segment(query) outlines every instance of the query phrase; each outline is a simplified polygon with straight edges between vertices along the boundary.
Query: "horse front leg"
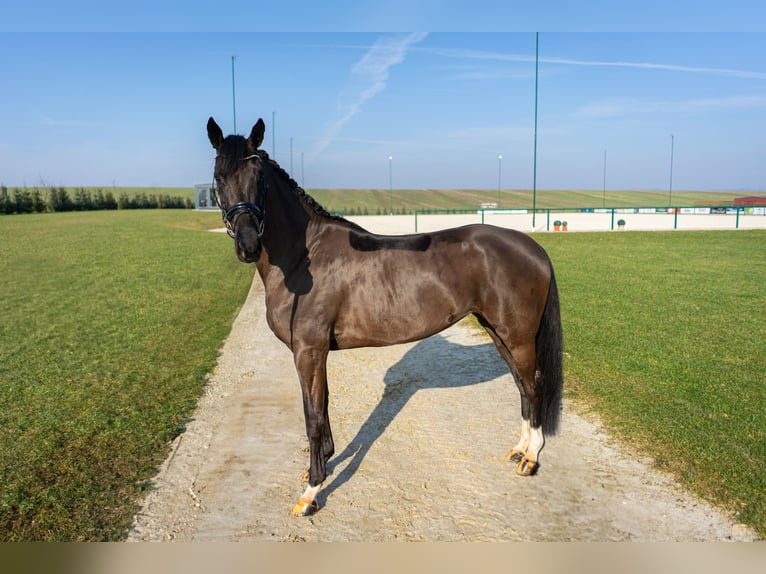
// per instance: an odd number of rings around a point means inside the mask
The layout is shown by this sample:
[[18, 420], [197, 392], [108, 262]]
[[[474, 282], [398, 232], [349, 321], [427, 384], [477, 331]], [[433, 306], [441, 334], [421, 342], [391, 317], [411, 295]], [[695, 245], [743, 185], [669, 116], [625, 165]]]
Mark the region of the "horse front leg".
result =
[[326, 366], [328, 350], [307, 347], [294, 349], [294, 359], [301, 385], [307, 437], [309, 441], [309, 459], [308, 484], [303, 494], [292, 510], [293, 516], [308, 516], [318, 509], [316, 497], [326, 477], [326, 462], [335, 450], [329, 423]]

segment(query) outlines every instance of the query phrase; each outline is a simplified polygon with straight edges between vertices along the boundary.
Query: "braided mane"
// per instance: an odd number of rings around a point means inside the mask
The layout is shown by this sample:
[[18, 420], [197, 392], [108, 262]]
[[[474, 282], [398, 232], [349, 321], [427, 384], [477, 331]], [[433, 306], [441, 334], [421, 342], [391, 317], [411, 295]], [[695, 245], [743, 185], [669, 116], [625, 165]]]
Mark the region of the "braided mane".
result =
[[[275, 160], [271, 159], [265, 150], [259, 149], [256, 153], [262, 161], [267, 162], [276, 173], [288, 182], [288, 187], [293, 191], [303, 204], [307, 206], [317, 215], [333, 220], [346, 222], [355, 227], [356, 225], [342, 217], [329, 212], [302, 188], [296, 182]], [[220, 163], [219, 167], [223, 173], [228, 174], [232, 173], [240, 167], [242, 162], [250, 152], [246, 139], [239, 135], [229, 135], [223, 142], [223, 149], [218, 152], [217, 159]]]
[[351, 222], [340, 216], [332, 214], [329, 212], [301, 187], [297, 183], [275, 160], [271, 159], [266, 151], [261, 149], [257, 153], [262, 160], [267, 160], [272, 168], [281, 176], [287, 180], [290, 188], [304, 204], [308, 206], [316, 214], [323, 217], [338, 221]]

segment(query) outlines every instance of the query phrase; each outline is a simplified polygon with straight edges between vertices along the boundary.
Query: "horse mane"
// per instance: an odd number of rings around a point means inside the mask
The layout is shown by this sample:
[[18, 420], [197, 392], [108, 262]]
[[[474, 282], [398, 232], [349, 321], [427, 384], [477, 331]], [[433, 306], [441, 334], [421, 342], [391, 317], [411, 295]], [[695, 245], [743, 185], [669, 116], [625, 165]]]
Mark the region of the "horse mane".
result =
[[[277, 175], [283, 178], [288, 184], [288, 188], [313, 212], [321, 217], [336, 221], [344, 222], [353, 227], [361, 229], [362, 228], [341, 216], [335, 215], [329, 212], [301, 187], [297, 183], [275, 160], [271, 159], [265, 150], [259, 149], [256, 153], [262, 161], [267, 162]], [[232, 173], [238, 169], [243, 159], [251, 153], [246, 140], [243, 136], [233, 135], [225, 138], [222, 145], [223, 149], [219, 151], [218, 158], [221, 162], [220, 168], [225, 173]]]
[[262, 160], [266, 160], [274, 171], [280, 176], [286, 180], [291, 191], [300, 199], [303, 204], [307, 206], [316, 214], [324, 218], [336, 221], [340, 221], [348, 224], [355, 228], [360, 227], [341, 216], [332, 214], [328, 211], [301, 187], [297, 183], [275, 160], [271, 159], [265, 150], [258, 150], [258, 155]]

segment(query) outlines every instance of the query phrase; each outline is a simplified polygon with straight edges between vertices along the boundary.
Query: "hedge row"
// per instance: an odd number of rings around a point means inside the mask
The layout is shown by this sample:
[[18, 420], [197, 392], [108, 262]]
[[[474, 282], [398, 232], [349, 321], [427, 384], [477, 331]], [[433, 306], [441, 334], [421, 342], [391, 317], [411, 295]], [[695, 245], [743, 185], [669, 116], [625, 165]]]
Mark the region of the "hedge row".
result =
[[132, 196], [122, 192], [116, 199], [112, 192], [98, 189], [94, 193], [82, 187], [77, 189], [71, 195], [64, 187], [38, 188], [14, 188], [11, 193], [6, 186], [0, 186], [0, 215], [30, 213], [101, 210], [132, 209], [179, 208], [185, 209], [194, 208], [194, 202], [189, 198], [175, 196], [138, 193]]

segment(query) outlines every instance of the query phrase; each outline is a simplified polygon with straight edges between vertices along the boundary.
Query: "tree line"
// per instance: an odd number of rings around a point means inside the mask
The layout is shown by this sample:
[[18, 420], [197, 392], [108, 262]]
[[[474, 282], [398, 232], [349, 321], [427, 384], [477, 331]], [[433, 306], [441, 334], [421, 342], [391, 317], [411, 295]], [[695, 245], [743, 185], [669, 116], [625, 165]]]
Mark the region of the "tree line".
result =
[[71, 193], [64, 187], [36, 188], [14, 188], [10, 193], [6, 186], [0, 186], [0, 215], [33, 213], [103, 210], [130, 209], [154, 209], [159, 208], [186, 209], [195, 208], [192, 198], [162, 194], [147, 194], [142, 191], [131, 196], [124, 192], [115, 197], [113, 193], [100, 188], [93, 192], [82, 187], [76, 189]]

